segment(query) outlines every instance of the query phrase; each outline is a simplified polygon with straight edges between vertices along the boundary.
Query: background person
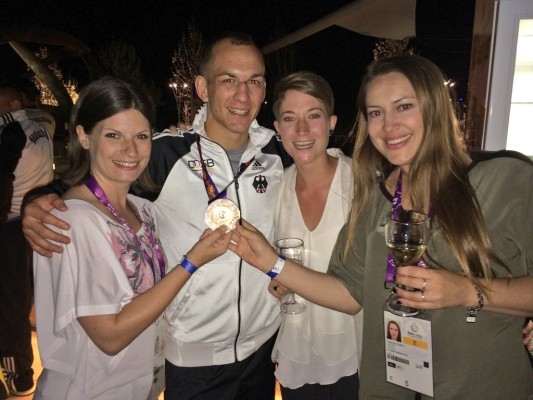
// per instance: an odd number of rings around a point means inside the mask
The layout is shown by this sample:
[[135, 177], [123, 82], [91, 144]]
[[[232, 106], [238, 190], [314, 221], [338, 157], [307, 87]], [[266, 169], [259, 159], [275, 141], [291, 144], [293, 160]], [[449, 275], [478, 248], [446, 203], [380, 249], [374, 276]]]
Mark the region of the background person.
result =
[[158, 378], [163, 389], [163, 373], [158, 377], [156, 371], [163, 366], [163, 355], [158, 363], [155, 344], [163, 338], [164, 321], [160, 316], [168, 304], [186, 283], [197, 268], [226, 251], [230, 235], [225, 233], [225, 227], [204, 236], [187, 254], [180, 264], [184, 268], [175, 268], [165, 276], [165, 256], [161, 249], [153, 205], [147, 201], [128, 193], [131, 184], [145, 185], [148, 179], [145, 170], [149, 160], [154, 111], [151, 101], [147, 95], [123, 81], [107, 77], [91, 83], [81, 91], [71, 117], [69, 155], [73, 167], [65, 178], [72, 187], [63, 195], [69, 210], [60, 215], [73, 227], [69, 232], [72, 239], [61, 254], [55, 254], [50, 258], [36, 255], [34, 264], [38, 342], [44, 370], [39, 378], [35, 399], [139, 399], [156, 398], [159, 392], [151, 386]]
[[32, 81], [26, 78], [19, 78], [16, 83], [20, 90], [22, 95], [22, 108], [24, 108], [30, 120], [40, 123], [48, 132], [52, 139], [54, 138], [56, 123], [55, 118], [48, 112], [43, 109], [40, 99], [41, 98], [41, 94], [39, 90]]
[[[274, 88], [273, 111], [276, 119], [274, 124], [286, 151], [294, 159], [294, 164], [285, 171], [279, 194], [275, 223], [276, 238], [295, 237], [303, 240], [305, 249], [304, 264], [317, 271], [326, 272], [328, 264], [338, 233], [348, 218], [353, 193], [351, 160], [338, 149], [327, 149], [329, 139], [334, 130], [337, 118], [334, 114], [334, 99], [331, 87], [323, 78], [311, 72], [301, 71], [289, 75], [281, 79]], [[280, 382], [283, 399], [357, 399], [359, 355], [362, 331], [362, 314], [351, 316], [299, 299], [307, 304], [303, 314], [293, 315], [282, 314], [282, 323], [272, 357], [277, 361], [276, 376]], [[279, 284], [274, 278], [270, 288], [278, 290]]]
[[[527, 158], [514, 152], [481, 153], [469, 154], [464, 146], [443, 76], [435, 65], [420, 56], [401, 56], [378, 60], [371, 64], [363, 80], [358, 99], [360, 121], [354, 156], [355, 192], [350, 221], [341, 231], [326, 276], [289, 261], [275, 263], [278, 257], [261, 235], [247, 224], [236, 228], [230, 248], [263, 271], [267, 271], [277, 264], [279, 282], [315, 303], [353, 314], [365, 306], [360, 398], [414, 399], [414, 391], [386, 382], [384, 303], [390, 295], [384, 285], [388, 253], [383, 234], [385, 215], [390, 211], [400, 171], [402, 175], [401, 206], [405, 209], [432, 210], [432, 236], [424, 259], [431, 268], [412, 266], [398, 268], [396, 282], [422, 291], [410, 292], [397, 288], [403, 305], [424, 310], [431, 322], [434, 375], [434, 398], [474, 399], [530, 398], [533, 393], [532, 367], [520, 339], [525, 317], [533, 314], [533, 278], [533, 261], [525, 256], [533, 252], [533, 209], [531, 199], [533, 167]], [[474, 323], [467, 323], [467, 316], [476, 318]]]
[[[154, 199], [161, 240], [171, 266], [177, 263], [206, 227], [205, 212], [213, 192], [210, 179], [221, 196], [225, 195], [239, 207], [241, 215], [257, 225], [269, 240], [273, 241], [275, 206], [284, 166], [291, 163], [272, 131], [258, 125], [255, 120], [265, 96], [265, 70], [263, 56], [248, 35], [230, 33], [222, 36], [207, 46], [201, 60], [196, 86], [197, 94], [206, 103], [199, 111], [190, 130], [179, 136], [162, 135], [154, 140], [149, 169], [155, 183], [162, 186], [160, 193], [147, 193], [147, 197]], [[201, 269], [188, 283], [167, 309], [166, 363], [166, 383], [165, 398], [170, 399], [273, 399], [275, 390], [274, 365], [271, 360], [271, 352], [280, 320], [279, 302], [267, 290], [271, 279], [250, 267], [237, 256], [228, 252]], [[45, 211], [54, 207], [64, 209], [62, 202], [49, 195], [31, 202], [25, 209], [25, 233], [33, 249], [45, 256], [50, 256], [52, 251], [62, 252], [61, 247], [47, 240], [63, 243], [69, 240], [66, 236], [52, 232], [42, 225], [41, 220], [67, 230], [69, 225]]]
[[33, 354], [31, 343], [31, 327], [29, 318], [32, 304], [31, 253], [23, 236], [20, 215], [20, 208], [22, 199], [26, 192], [36, 186], [47, 184], [53, 177], [52, 164], [53, 160], [52, 139], [43, 126], [30, 120], [25, 110], [22, 109], [22, 100], [19, 87], [10, 82], [0, 82], [0, 252], [2, 259], [0, 266], [0, 365], [2, 369], [2, 379], [0, 379], [0, 400], [8, 397], [9, 393], [16, 395], [28, 395], [34, 392], [33, 372], [32, 368]]

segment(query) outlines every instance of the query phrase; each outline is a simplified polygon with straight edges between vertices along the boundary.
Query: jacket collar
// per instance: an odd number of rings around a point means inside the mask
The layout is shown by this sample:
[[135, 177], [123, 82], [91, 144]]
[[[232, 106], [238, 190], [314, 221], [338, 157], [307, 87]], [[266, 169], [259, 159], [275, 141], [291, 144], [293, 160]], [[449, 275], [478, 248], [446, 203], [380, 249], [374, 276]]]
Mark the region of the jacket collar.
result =
[[[251, 152], [255, 155], [255, 149], [261, 148], [267, 144], [275, 134], [273, 130], [260, 126], [254, 118], [249, 130], [249, 139], [248, 147], [243, 156], [245, 160], [247, 153]], [[207, 118], [207, 109], [208, 105], [206, 102], [198, 111], [193, 121], [192, 128], [194, 132], [208, 139], [205, 130], [205, 122]]]
[[0, 127], [4, 127], [3, 126], [15, 121], [19, 122], [23, 122], [28, 120], [27, 114], [26, 114], [25, 110], [17, 110], [19, 111], [10, 112], [3, 114], [5, 115], [0, 116]]

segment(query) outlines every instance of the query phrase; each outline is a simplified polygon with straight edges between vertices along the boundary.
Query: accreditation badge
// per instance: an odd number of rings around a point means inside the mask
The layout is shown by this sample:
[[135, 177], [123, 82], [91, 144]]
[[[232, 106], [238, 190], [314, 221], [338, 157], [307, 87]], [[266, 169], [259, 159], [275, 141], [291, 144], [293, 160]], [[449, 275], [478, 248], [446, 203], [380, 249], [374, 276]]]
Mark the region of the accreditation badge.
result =
[[240, 212], [238, 207], [233, 201], [226, 199], [217, 199], [209, 204], [205, 213], [205, 221], [211, 230], [215, 230], [222, 225], [226, 225], [229, 231], [234, 229], [238, 220], [240, 219]]
[[426, 320], [419, 317], [403, 317], [395, 315], [388, 311], [384, 311], [386, 371], [387, 381], [414, 391], [433, 397], [433, 369], [432, 354], [431, 321]]
[[166, 322], [164, 313], [158, 317], [154, 323], [155, 342], [154, 349], [154, 356], [153, 379], [149, 399], [152, 400], [157, 400], [159, 395], [162, 393], [165, 388], [165, 339], [164, 341], [165, 333], [165, 328]]

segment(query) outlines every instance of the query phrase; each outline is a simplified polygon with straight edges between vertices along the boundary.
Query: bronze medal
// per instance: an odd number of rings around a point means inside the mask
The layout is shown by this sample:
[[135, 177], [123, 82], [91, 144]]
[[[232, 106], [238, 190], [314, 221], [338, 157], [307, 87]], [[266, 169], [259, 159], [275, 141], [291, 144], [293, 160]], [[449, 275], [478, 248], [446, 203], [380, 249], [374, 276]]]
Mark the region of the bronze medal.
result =
[[238, 207], [233, 201], [226, 199], [217, 199], [208, 206], [205, 213], [205, 221], [210, 229], [214, 230], [222, 225], [226, 225], [230, 231], [235, 228], [237, 222], [240, 218], [240, 212]]

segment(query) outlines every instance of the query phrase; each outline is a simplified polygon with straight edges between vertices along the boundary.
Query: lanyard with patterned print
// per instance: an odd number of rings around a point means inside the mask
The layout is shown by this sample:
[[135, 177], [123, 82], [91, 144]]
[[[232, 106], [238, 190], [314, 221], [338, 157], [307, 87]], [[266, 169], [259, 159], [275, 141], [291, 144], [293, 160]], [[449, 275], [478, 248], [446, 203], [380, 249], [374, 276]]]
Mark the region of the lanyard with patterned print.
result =
[[209, 198], [208, 203], [209, 204], [218, 199], [227, 199], [227, 190], [231, 185], [237, 181], [242, 174], [254, 160], [255, 156], [251, 159], [245, 163], [241, 163], [238, 173], [234, 177], [223, 189], [219, 192], [215, 184], [208, 171], [203, 159], [200, 141], [200, 135], [196, 133], [196, 138], [197, 146], [199, 153], [200, 161], [202, 169], [202, 177], [205, 186], [206, 192]]
[[[395, 192], [392, 203], [392, 213], [391, 217], [398, 219], [398, 214], [402, 208], [401, 204], [402, 200], [402, 172], [400, 171], [395, 190]], [[391, 288], [387, 284], [395, 283], [395, 278], [397, 266], [391, 252], [389, 250], [387, 257], [387, 266], [385, 283], [384, 284], [386, 288]], [[427, 265], [421, 257], [416, 264], [419, 266], [424, 267]], [[431, 216], [431, 208], [430, 206], [429, 216]]]

